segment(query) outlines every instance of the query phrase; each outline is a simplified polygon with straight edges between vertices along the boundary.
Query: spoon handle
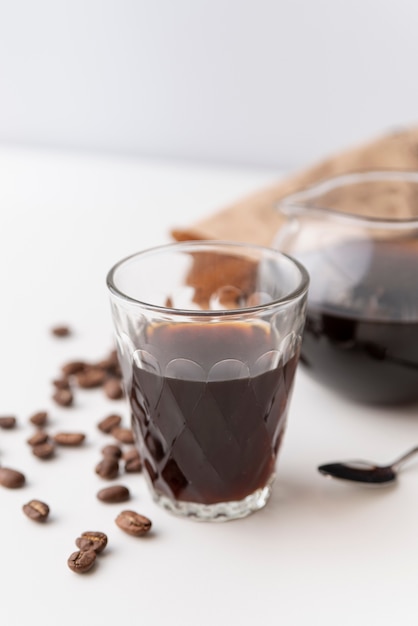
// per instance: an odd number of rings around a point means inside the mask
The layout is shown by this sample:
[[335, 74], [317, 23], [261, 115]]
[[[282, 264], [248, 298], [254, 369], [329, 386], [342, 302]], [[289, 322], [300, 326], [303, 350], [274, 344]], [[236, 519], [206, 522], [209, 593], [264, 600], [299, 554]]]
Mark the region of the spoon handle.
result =
[[416, 446], [410, 450], [397, 459], [396, 461], [391, 464], [392, 470], [397, 471], [401, 465], [411, 458], [413, 456], [418, 453], [418, 446]]

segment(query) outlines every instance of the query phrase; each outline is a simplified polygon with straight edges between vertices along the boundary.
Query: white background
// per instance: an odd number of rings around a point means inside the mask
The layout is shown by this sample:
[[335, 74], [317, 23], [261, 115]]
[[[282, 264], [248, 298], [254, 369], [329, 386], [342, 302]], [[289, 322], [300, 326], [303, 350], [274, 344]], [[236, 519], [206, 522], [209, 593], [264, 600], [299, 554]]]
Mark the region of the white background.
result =
[[397, 126], [418, 121], [418, 83], [416, 79], [418, 6], [417, 0], [36, 0], [0, 0], [0, 141], [121, 152], [177, 158], [292, 168]]

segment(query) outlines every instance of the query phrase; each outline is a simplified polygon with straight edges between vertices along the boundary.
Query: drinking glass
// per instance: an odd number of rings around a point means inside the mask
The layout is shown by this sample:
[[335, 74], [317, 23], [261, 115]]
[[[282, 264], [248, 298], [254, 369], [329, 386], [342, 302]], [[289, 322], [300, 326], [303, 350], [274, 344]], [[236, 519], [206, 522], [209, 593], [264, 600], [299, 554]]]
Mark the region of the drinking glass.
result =
[[110, 271], [107, 278], [118, 352], [132, 417], [132, 426], [146, 477], [155, 500], [167, 509], [179, 515], [206, 520], [225, 520], [243, 517], [267, 504], [275, 472], [276, 461], [285, 428], [306, 313], [308, 274], [299, 262], [273, 249], [229, 242], [204, 241], [171, 244], [139, 252], [117, 263]]

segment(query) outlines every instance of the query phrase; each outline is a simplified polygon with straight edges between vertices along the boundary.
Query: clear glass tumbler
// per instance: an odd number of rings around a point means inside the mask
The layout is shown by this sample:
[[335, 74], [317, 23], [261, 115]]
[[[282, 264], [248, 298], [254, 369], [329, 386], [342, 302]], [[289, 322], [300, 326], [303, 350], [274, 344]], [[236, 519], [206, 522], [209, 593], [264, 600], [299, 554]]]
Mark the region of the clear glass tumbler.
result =
[[188, 242], [168, 245], [144, 251], [122, 260], [111, 269], [107, 277], [119, 357], [132, 416], [132, 426], [154, 500], [178, 515], [207, 520], [224, 520], [242, 517], [265, 506], [270, 494], [277, 456], [284, 431], [305, 320], [308, 276], [303, 266], [293, 259], [273, 249], [226, 242]]

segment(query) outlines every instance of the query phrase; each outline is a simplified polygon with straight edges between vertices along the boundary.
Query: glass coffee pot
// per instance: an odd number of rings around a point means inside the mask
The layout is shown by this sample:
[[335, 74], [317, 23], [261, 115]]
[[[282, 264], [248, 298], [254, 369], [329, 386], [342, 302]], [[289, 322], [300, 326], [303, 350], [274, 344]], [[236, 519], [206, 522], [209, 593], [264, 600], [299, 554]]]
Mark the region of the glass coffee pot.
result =
[[303, 337], [301, 359], [304, 369], [316, 379], [335, 391], [355, 400], [371, 404], [396, 405], [418, 401], [418, 173], [389, 171], [351, 174], [330, 179], [284, 199], [278, 208], [285, 220], [275, 240], [276, 247], [299, 260], [307, 269], [311, 278], [306, 325]]

